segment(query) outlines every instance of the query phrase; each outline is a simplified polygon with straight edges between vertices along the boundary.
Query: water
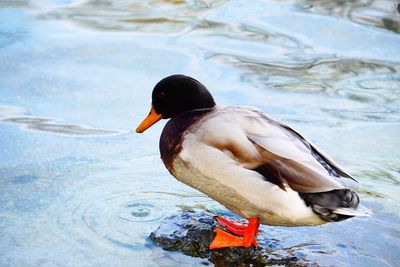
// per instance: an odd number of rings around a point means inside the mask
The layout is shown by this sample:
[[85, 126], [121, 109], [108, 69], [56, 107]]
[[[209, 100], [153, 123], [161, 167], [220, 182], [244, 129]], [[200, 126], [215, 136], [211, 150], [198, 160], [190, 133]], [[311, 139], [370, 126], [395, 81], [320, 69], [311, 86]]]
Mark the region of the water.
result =
[[185, 266], [207, 264], [204, 260], [164, 251], [150, 243], [147, 238], [164, 217], [182, 208], [207, 209], [216, 212], [225, 212], [224, 208], [200, 193], [178, 182], [169, 175], [159, 158], [158, 141], [163, 122], [139, 136], [132, 131], [149, 111], [151, 89], [160, 78], [175, 73], [184, 73], [195, 77], [207, 85], [220, 105], [253, 105], [290, 124], [320, 146], [359, 180], [362, 202], [376, 214], [368, 219], [354, 219], [339, 223], [307, 228], [262, 227], [262, 244], [274, 244], [275, 249], [291, 249], [322, 265], [359, 266], [398, 266], [400, 261], [400, 167], [400, 17], [396, 1], [217, 1], [154, 0], [150, 1], [68, 0], [2, 0], [0, 8], [0, 266]]

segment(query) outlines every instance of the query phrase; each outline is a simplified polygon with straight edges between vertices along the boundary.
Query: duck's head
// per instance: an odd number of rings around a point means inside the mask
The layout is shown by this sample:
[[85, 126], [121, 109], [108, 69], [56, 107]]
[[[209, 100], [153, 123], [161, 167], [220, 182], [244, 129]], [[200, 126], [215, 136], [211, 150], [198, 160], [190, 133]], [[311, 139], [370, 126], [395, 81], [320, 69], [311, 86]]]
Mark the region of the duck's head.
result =
[[163, 79], [157, 83], [152, 92], [152, 104], [150, 112], [146, 118], [141, 123], [136, 130], [137, 134], [143, 132], [161, 119], [165, 119], [172, 118], [184, 112], [197, 109], [213, 108], [216, 105], [212, 96], [205, 86], [198, 81], [190, 77], [183, 75], [173, 75]]

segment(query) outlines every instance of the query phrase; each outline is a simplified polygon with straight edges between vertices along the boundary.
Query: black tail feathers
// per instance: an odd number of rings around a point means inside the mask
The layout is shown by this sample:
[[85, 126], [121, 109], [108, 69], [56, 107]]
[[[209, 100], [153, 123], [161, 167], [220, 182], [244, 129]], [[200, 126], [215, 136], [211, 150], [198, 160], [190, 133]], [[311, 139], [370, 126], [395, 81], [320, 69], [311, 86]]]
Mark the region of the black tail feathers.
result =
[[359, 198], [357, 194], [349, 189], [339, 189], [326, 192], [314, 193], [299, 193], [300, 197], [304, 200], [306, 205], [312, 208], [313, 211], [317, 214], [323, 219], [327, 221], [341, 221], [357, 215], [356, 209], [360, 203]]

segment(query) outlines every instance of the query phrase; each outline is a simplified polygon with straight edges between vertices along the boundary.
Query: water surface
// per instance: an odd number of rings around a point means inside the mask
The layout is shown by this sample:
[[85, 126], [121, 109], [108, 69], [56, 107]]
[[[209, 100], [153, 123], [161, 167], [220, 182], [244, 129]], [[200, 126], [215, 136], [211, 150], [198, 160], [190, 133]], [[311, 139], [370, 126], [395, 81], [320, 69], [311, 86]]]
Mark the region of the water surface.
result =
[[197, 78], [208, 86], [219, 105], [253, 105], [291, 125], [321, 147], [359, 180], [361, 201], [375, 213], [371, 218], [357, 218], [339, 223], [307, 228], [262, 227], [260, 243], [277, 251], [290, 249], [303, 256], [322, 265], [355, 266], [398, 266], [400, 259], [400, 35], [400, 19], [396, 1], [217, 1], [153, 0], [149, 1], [73, 0], [5, 0], [0, 5], [0, 266], [195, 266], [209, 262], [172, 252], [166, 252], [150, 243], [147, 238], [164, 217], [184, 208], [203, 209], [226, 213], [223, 207], [200, 193], [178, 182], [170, 176], [159, 158], [158, 141], [163, 122], [140, 135], [133, 134], [133, 130], [148, 112], [152, 87], [157, 81], [170, 74], [184, 73]]

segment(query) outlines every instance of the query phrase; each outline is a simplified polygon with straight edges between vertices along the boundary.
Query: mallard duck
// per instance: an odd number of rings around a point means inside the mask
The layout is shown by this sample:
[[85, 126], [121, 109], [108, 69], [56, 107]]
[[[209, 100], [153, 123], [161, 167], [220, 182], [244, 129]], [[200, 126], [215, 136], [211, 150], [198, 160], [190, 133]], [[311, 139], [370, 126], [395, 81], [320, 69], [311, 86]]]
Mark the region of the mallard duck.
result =
[[161, 119], [169, 119], [162, 132], [159, 145], [162, 160], [169, 172], [178, 180], [202, 192], [223, 205], [229, 210], [248, 220], [247, 225], [220, 217], [215, 218], [229, 233], [217, 228], [215, 237], [210, 245], [211, 249], [235, 246], [249, 247], [253, 245], [257, 246], [256, 237], [260, 224], [287, 226], [311, 226], [344, 220], [354, 216], [363, 216], [367, 214], [357, 209], [359, 202], [358, 194], [348, 187], [356, 181], [335, 162], [299, 133], [289, 126], [276, 120], [253, 107], [218, 107], [206, 86], [195, 79], [184, 75], [173, 75], [163, 79], [156, 84], [152, 93], [152, 104], [150, 112], [137, 128], [136, 132], [141, 133]]

